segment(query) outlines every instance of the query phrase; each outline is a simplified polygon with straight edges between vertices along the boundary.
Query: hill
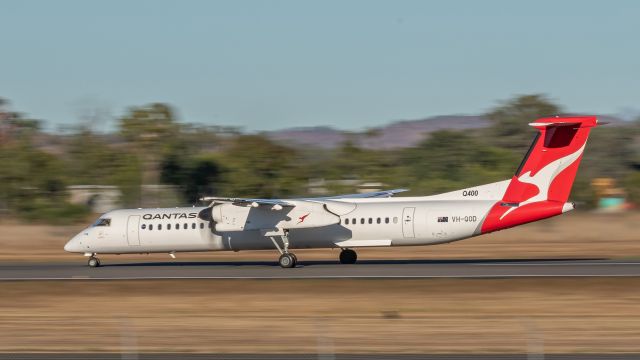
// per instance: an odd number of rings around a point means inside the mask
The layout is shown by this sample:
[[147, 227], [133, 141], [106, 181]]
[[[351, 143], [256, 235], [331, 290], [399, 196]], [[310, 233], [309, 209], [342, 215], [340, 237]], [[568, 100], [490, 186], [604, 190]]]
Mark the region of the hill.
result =
[[[440, 130], [469, 130], [485, 128], [490, 125], [490, 121], [483, 116], [465, 115], [445, 115], [416, 120], [397, 121], [381, 127], [372, 128], [361, 132], [350, 132], [324, 126], [289, 128], [276, 131], [271, 131], [263, 133], [270, 139], [280, 143], [331, 149], [336, 147], [348, 140], [361, 147], [371, 149], [393, 149], [409, 147], [416, 145], [431, 133]], [[625, 124], [625, 122], [617, 118], [609, 116], [600, 116], [601, 121], [608, 122], [613, 126]]]

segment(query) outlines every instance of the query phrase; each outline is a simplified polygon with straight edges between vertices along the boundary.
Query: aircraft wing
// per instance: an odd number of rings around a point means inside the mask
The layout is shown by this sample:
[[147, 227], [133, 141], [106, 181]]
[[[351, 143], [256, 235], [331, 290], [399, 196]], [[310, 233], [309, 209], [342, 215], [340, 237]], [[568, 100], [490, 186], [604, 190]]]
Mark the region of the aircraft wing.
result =
[[315, 200], [328, 199], [344, 199], [367, 198], [386, 198], [391, 197], [395, 194], [408, 191], [408, 189], [393, 189], [391, 190], [387, 190], [371, 192], [364, 193], [350, 194], [338, 195], [334, 196], [324, 197], [310, 198]]
[[284, 200], [276, 199], [263, 199], [241, 198], [235, 198], [213, 197], [205, 197], [200, 200], [205, 201], [210, 201], [213, 203], [230, 203], [234, 205], [241, 206], [246, 206], [257, 207], [261, 206], [282, 207], [294, 207], [295, 204], [288, 202]]
[[[239, 206], [249, 206], [253, 207], [268, 206], [275, 210], [279, 210], [285, 207], [296, 207], [295, 203], [281, 199], [240, 198], [211, 197], [206, 197], [199, 199], [203, 201], [212, 201], [211, 206], [222, 203], [230, 203]], [[314, 201], [347, 199], [364, 198], [385, 198], [390, 197], [397, 193], [408, 191], [407, 189], [394, 189], [392, 190], [388, 190], [364, 193], [338, 195], [334, 196], [309, 198], [291, 199], [292, 200], [310, 200]]]

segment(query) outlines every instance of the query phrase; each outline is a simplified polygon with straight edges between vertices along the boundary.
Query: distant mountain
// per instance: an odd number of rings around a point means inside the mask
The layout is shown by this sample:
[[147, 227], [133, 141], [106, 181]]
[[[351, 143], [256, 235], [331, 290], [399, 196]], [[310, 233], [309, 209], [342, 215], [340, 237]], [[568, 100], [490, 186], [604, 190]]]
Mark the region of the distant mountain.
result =
[[275, 141], [329, 149], [337, 147], [348, 140], [364, 148], [389, 149], [414, 146], [426, 137], [429, 133], [444, 129], [459, 130], [485, 128], [489, 125], [489, 121], [481, 116], [459, 115], [437, 116], [420, 120], [400, 121], [381, 127], [374, 128], [361, 132], [347, 132], [328, 127], [314, 127], [294, 128], [265, 132], [266, 136]]
[[389, 149], [407, 147], [416, 145], [426, 137], [429, 133], [441, 130], [461, 130], [485, 128], [489, 126], [489, 121], [483, 117], [479, 116], [438, 116], [420, 120], [396, 122], [382, 128], [376, 129], [375, 131], [360, 135], [358, 144], [366, 148], [372, 148]]
[[[419, 120], [398, 121], [385, 126], [373, 128], [360, 132], [348, 132], [324, 126], [318, 127], [307, 127], [291, 128], [263, 133], [269, 138], [280, 143], [304, 146], [309, 146], [327, 149], [336, 148], [346, 141], [349, 140], [361, 147], [372, 149], [391, 149], [415, 146], [432, 132], [440, 130], [471, 130], [489, 127], [491, 122], [483, 116], [463, 115], [448, 115], [431, 117]], [[612, 126], [623, 126], [626, 122], [616, 117], [605, 115], [598, 115], [600, 122], [607, 122]]]

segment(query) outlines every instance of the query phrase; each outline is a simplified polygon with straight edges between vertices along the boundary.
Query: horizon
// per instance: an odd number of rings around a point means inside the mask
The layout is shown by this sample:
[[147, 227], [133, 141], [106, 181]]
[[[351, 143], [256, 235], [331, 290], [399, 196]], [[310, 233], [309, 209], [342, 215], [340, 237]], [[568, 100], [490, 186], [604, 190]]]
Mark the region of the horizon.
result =
[[[205, 127], [236, 130], [243, 134], [276, 133], [282, 131], [299, 131], [325, 129], [345, 133], [364, 133], [402, 123], [410, 123], [435, 120], [439, 118], [480, 117], [486, 117], [486, 112], [477, 114], [465, 113], [438, 114], [410, 119], [392, 119], [382, 123], [360, 128], [347, 128], [341, 127], [337, 124], [309, 124], [269, 129], [253, 129], [241, 126], [217, 123], [206, 123], [187, 121], [179, 117], [180, 110], [171, 104], [163, 103], [171, 108], [175, 122], [184, 125], [194, 125], [198, 127]], [[0, 96], [5, 102], [4, 110], [21, 114], [26, 119], [38, 121], [43, 132], [56, 135], [64, 135], [82, 128], [89, 129], [94, 133], [106, 135], [117, 132], [117, 121], [124, 116], [129, 109], [148, 106], [159, 102], [154, 102], [137, 106], [128, 106], [119, 116], [109, 115], [108, 126], [101, 124], [90, 123], [93, 119], [85, 120], [79, 119], [74, 123], [59, 124], [53, 128], [48, 120], [31, 117], [29, 112], [22, 109], [15, 109], [11, 100]], [[565, 112], [553, 116], [564, 116], [591, 115], [625, 123], [640, 121], [640, 113], [632, 113], [628, 111], [627, 116], [620, 114], [598, 114], [579, 112]], [[551, 99], [544, 94], [544, 98]], [[90, 110], [102, 110], [98, 108]], [[93, 117], [96, 114], [88, 114]], [[96, 116], [104, 116], [103, 113]]]

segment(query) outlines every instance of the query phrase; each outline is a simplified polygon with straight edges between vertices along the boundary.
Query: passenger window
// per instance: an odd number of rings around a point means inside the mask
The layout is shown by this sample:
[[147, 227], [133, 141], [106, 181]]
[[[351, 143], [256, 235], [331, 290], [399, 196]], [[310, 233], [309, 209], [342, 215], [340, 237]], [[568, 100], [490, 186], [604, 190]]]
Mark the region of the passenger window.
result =
[[348, 225], [349, 225], [349, 220], [347, 217], [345, 220], [345, 224]]
[[175, 229], [178, 230], [180, 229], [180, 224], [178, 223], [175, 224]]
[[142, 230], [146, 229], [146, 224], [142, 224], [141, 227], [141, 229], [144, 229]]
[[149, 230], [153, 230], [153, 224], [150, 224], [149, 226]]
[[356, 224], [357, 223], [356, 218], [352, 218], [352, 224]]
[[385, 224], [389, 224], [390, 220], [389, 222], [389, 217], [385, 217]]
[[158, 230], [162, 230], [162, 224], [159, 224], [158, 226]]
[[396, 224], [397, 224], [398, 220], [398, 218], [396, 217], [393, 218], [393, 223]]
[[369, 224], [372, 224], [373, 223], [373, 219], [371, 218], [369, 218], [368, 221]]
[[204, 223], [200, 223], [200, 229], [204, 229]]
[[167, 230], [171, 230], [171, 224], [167, 224]]
[[186, 223], [185, 222], [183, 228], [186, 229], [188, 229], [188, 224]]
[[192, 229], [196, 229], [196, 223], [192, 223]]
[[361, 224], [365, 224], [365, 219], [363, 218], [361, 218]]

